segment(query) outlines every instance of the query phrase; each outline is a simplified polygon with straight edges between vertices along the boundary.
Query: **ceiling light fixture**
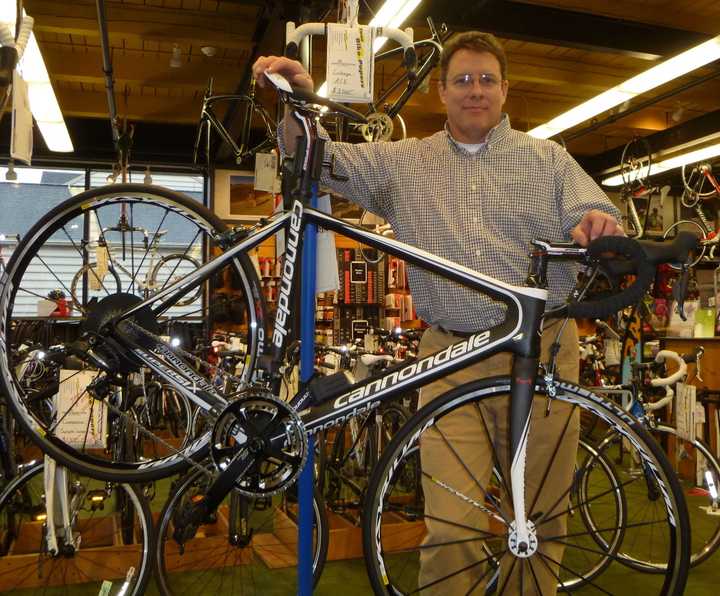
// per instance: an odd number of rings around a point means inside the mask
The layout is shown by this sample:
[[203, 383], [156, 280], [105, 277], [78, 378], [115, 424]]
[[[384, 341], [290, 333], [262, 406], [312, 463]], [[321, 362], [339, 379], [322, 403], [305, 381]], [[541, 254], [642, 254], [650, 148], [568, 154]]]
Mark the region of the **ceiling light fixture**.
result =
[[[691, 151], [674, 156], [656, 163], [652, 163], [649, 174], [650, 177], [676, 169], [685, 165], [711, 159], [720, 155], [720, 142]], [[601, 180], [601, 184], [605, 186], [620, 186], [624, 183], [621, 173]], [[671, 149], [665, 153], [672, 153]]]
[[541, 138], [549, 138], [610, 109], [622, 104], [639, 95], [664, 84], [687, 73], [720, 59], [720, 35], [719, 35], [655, 66], [596, 96], [549, 121], [529, 131], [530, 136]]
[[173, 44], [172, 54], [169, 63], [170, 67], [174, 68], [178, 68], [182, 67], [182, 52], [178, 44]]
[[[70, 152], [74, 150], [67, 128], [49, 78], [46, 67], [34, 34], [30, 32], [26, 47], [18, 66], [23, 79], [28, 85], [28, 94], [31, 111], [46, 144], [49, 150], [55, 152]], [[16, 2], [0, 2], [0, 26], [7, 27], [14, 33], [16, 20]]]
[[[369, 23], [369, 27], [383, 27], [400, 28], [404, 22], [417, 7], [422, 0], [386, 0]], [[373, 53], [376, 53], [387, 41], [387, 37], [379, 37], [375, 39], [373, 46]], [[317, 93], [323, 97], [327, 97], [327, 82], [322, 84]]]

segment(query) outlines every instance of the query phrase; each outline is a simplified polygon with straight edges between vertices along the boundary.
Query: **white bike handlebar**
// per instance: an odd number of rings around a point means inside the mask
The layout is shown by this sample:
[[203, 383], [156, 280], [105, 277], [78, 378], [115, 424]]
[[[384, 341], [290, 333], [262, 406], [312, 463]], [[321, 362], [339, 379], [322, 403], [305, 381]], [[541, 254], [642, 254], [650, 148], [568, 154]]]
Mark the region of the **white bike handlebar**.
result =
[[[408, 28], [404, 31], [396, 28], [386, 27], [374, 27], [376, 37], [386, 37], [395, 41], [404, 48], [403, 56], [403, 63], [408, 72], [409, 76], [414, 76], [417, 65], [417, 57], [413, 41], [413, 33], [411, 28]], [[299, 52], [300, 44], [305, 37], [309, 35], [327, 35], [327, 23], [304, 23], [297, 28], [293, 22], [286, 23], [286, 41], [285, 55], [290, 58], [297, 59]]]
[[678, 365], [678, 370], [673, 374], [668, 377], [651, 379], [651, 386], [656, 387], [672, 385], [679, 381], [683, 380], [687, 374], [687, 365], [677, 352], [666, 350], [660, 350], [655, 359], [655, 363], [662, 363], [668, 360], [674, 361]]

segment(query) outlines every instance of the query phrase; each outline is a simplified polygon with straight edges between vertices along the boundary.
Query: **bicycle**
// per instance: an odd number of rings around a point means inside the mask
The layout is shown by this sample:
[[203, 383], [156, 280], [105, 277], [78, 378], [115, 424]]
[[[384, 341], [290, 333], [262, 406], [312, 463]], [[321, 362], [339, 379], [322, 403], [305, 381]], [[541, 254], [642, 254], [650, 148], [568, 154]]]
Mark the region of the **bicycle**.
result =
[[132, 485], [107, 483], [71, 473], [47, 458], [21, 467], [20, 472], [0, 492], [0, 564], [0, 592], [45, 593], [50, 589], [69, 594], [81, 589], [120, 596], [144, 594], [152, 568], [151, 557], [154, 547], [152, 519], [147, 503]]
[[[255, 97], [255, 81], [251, 82], [248, 94], [232, 94], [212, 95], [213, 79], [210, 78], [204, 95], [193, 153], [193, 164], [198, 164], [203, 135], [206, 131], [204, 152], [206, 157], [206, 167], [210, 168], [212, 134], [213, 129], [219, 134], [221, 138], [231, 149], [237, 165], [241, 165], [245, 160], [257, 153], [267, 151], [275, 147], [276, 129], [275, 121], [263, 106]], [[240, 145], [236, 142], [216, 115], [214, 109], [214, 105], [221, 102], [239, 102], [244, 104], [244, 119], [243, 128], [240, 134]], [[261, 141], [253, 146], [250, 145], [251, 124], [253, 116], [257, 116], [264, 127], [264, 135]]]
[[[691, 355], [682, 356], [670, 350], [660, 350], [654, 361], [633, 365], [633, 375], [629, 384], [593, 388], [595, 392], [623, 396], [622, 407], [636, 417], [656, 439], [666, 452], [670, 454], [669, 460], [680, 482], [687, 501], [690, 515], [692, 543], [690, 565], [694, 567], [707, 560], [720, 547], [720, 517], [716, 518], [713, 513], [717, 508], [717, 488], [720, 481], [720, 464], [708, 445], [694, 436], [694, 429], [690, 429], [691, 436], [678, 432], [675, 426], [660, 419], [659, 414], [672, 403], [674, 396], [673, 386], [687, 377], [687, 362], [699, 362], [702, 353], [702, 349]], [[586, 433], [586, 439], [600, 438], [592, 442], [599, 453], [613, 456], [618, 485], [622, 486], [625, 479], [633, 475], [642, 476], [644, 472], [631, 457], [624, 457], [624, 440], [612, 434], [604, 435], [603, 428], [595, 428], [591, 434]], [[652, 546], [645, 545], [641, 553], [623, 552], [618, 553], [628, 566], [641, 571], [660, 572], [663, 568], [662, 564], [652, 560]], [[673, 362], [677, 369], [674, 373], [666, 377], [656, 376], [667, 361]], [[650, 388], [664, 388], [666, 394], [653, 402], [646, 398]], [[642, 378], [645, 371], [655, 375], [649, 380]], [[627, 501], [634, 502], [628, 494]]]
[[[144, 496], [134, 486], [98, 481], [72, 473], [47, 456], [42, 459], [16, 465], [11, 455], [16, 451], [14, 430], [3, 426], [0, 430], [0, 443], [7, 451], [2, 454], [4, 482], [0, 494], [0, 592], [22, 590], [28, 593], [44, 593], [49, 589], [72, 592], [79, 588], [119, 595], [144, 593], [151, 574], [151, 557], [154, 547], [151, 515]], [[27, 385], [47, 379], [52, 362], [38, 357], [36, 349], [24, 354], [21, 349], [21, 363], [18, 372], [18, 381]], [[52, 405], [40, 407], [45, 416], [52, 415]], [[22, 447], [17, 447], [18, 459], [27, 453]]]
[[[359, 524], [365, 490], [371, 473], [377, 463], [382, 452], [397, 431], [411, 416], [411, 396], [405, 395], [399, 399], [383, 404], [373, 411], [347, 420], [334, 432], [324, 432], [316, 444], [317, 457], [316, 462], [318, 486], [328, 507], [335, 512], [343, 514], [354, 524]], [[334, 371], [347, 370], [355, 382], [378, 373], [389, 366], [403, 362], [404, 358], [396, 358], [389, 349], [372, 354], [354, 345], [340, 348], [329, 346], [319, 347], [320, 353], [340, 357], [337, 366], [326, 363]], [[405, 480], [409, 488], [420, 480], [415, 475]]]
[[[653, 279], [655, 264], [666, 261], [684, 262], [698, 241], [693, 235], [679, 234], [672, 245], [640, 244], [626, 238], [608, 237], [596, 240], [586, 249], [537, 241], [532, 246], [529, 287], [512, 286], [391, 239], [380, 237], [308, 207], [322, 141], [317, 137], [316, 104], [360, 120], [362, 116], [336, 103], [288, 87], [280, 96], [291, 103], [307, 134], [292, 161], [284, 164], [287, 209], [251, 230], [212, 231], [208, 236], [226, 250], [184, 278], [145, 300], [117, 304], [115, 295], [103, 299], [116, 308], [95, 314], [101, 323], [87, 332], [94, 339], [90, 349], [72, 346], [88, 367], [96, 367], [101, 378], [110, 384], [124, 370], [145, 366], [205, 411], [214, 422], [213, 430], [169, 456], [140, 461], [117, 461], [68, 446], [50, 427], [33, 417], [13, 379], [7, 336], [13, 301], [36, 245], [83, 209], [99, 208], [92, 200], [105, 200], [108, 189], [94, 189], [60, 206], [38, 223], [10, 261], [0, 302], [0, 376], [16, 418], [37, 444], [64, 463], [108, 479], [137, 481], [158, 478], [190, 467], [212, 480], [201, 498], [190, 499], [175, 518], [175, 530], [190, 540], [232, 490], [251, 499], [270, 497], [285, 490], [299, 475], [307, 450], [307, 434], [327, 429], [468, 364], [503, 350], [515, 353], [512, 377], [476, 381], [442, 396], [416, 413], [391, 441], [374, 472], [367, 491], [363, 538], [370, 581], [378, 594], [417, 589], [416, 563], [424, 511], [411, 518], [405, 512], [408, 494], [395, 494], [396, 478], [403, 473], [404, 463], [415, 465], [418, 441], [446, 415], [466, 406], [474, 412], [480, 404], [496, 399], [512, 408], [510, 467], [499, 465], [502, 482], [497, 488], [500, 497], [480, 492], [490, 507], [452, 487], [452, 479], [443, 480], [450, 496], [493, 516], [496, 532], [474, 531], [470, 540], [492, 539], [501, 546], [498, 553], [518, 565], [527, 581], [533, 581], [530, 557], [535, 555], [546, 565], [560, 565], [556, 581], [584, 579], [589, 564], [577, 556], [546, 562], [539, 545], [553, 540], [536, 529], [567, 514], [565, 500], [574, 487], [556, 487], [558, 513], [538, 511], [533, 496], [526, 498], [524, 465], [534, 393], [542, 394], [551, 406], [566, 403], [571, 415], [580, 410], [600, 418], [630, 440], [661, 497], [655, 520], [649, 520], [664, 543], [667, 567], [663, 576], [644, 575], [639, 582], [643, 590], [680, 594], [686, 581], [689, 558], [688, 515], [680, 488], [664, 455], [641, 425], [618, 406], [586, 390], [555, 378], [552, 363], [537, 377], [539, 330], [544, 318], [569, 315], [603, 317], [640, 298]], [[274, 397], [288, 334], [304, 227], [311, 222], [394, 255], [498, 299], [508, 307], [505, 320], [495, 327], [477, 332], [437, 354], [352, 385], [332, 375], [312, 382], [286, 403]], [[228, 264], [234, 264], [244, 280], [253, 280], [253, 270], [246, 261], [246, 252], [282, 228], [286, 230], [287, 250], [279, 296], [280, 313], [267, 339], [271, 347], [266, 358], [257, 358], [267, 382], [250, 384], [231, 396], [222, 395], [186, 360], [193, 356], [168, 345], [154, 333], [156, 316]], [[574, 258], [594, 265], [606, 251], [614, 251], [634, 262], [638, 275], [634, 284], [610, 299], [546, 310], [545, 272], [549, 258]], [[577, 555], [594, 544], [594, 556], [611, 566], [619, 561], [614, 551], [599, 550], [586, 527], [580, 536], [564, 532], [554, 538]], [[392, 519], [407, 521], [405, 537], [414, 532], [415, 542], [393, 542]], [[207, 213], [178, 196], [164, 192], [162, 198], [199, 216]], [[256, 335], [262, 336], [259, 309], [253, 309]], [[200, 464], [209, 453], [217, 473]], [[122, 190], [127, 197], [143, 189], [129, 185]], [[248, 291], [246, 297], [252, 307], [258, 294]], [[624, 538], [639, 531], [637, 527], [624, 528]], [[595, 587], [604, 575], [586, 581]], [[250, 360], [257, 346], [249, 341]], [[411, 572], [412, 581], [402, 577], [403, 570]]]

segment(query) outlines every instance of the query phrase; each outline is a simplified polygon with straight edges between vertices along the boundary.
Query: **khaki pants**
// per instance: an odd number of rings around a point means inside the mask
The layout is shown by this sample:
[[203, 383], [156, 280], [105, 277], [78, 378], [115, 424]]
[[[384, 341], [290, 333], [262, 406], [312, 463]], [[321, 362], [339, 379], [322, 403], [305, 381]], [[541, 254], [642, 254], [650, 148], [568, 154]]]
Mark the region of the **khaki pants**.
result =
[[[443, 595], [482, 594], [492, 571], [486, 563], [489, 554], [482, 546], [487, 537], [487, 546], [495, 552], [505, 551], [507, 547], [505, 522], [492, 521], [476, 506], [488, 504], [487, 491], [501, 498], [501, 509], [512, 521], [512, 500], [505, 487], [492, 479], [493, 449], [509, 487], [509, 398], [496, 398], [481, 402], [481, 407], [465, 406], [444, 417], [421, 437], [422, 484], [424, 493], [426, 534], [420, 554], [419, 587], [438, 582], [419, 593]], [[579, 415], [568, 404], [553, 402], [550, 415], [546, 417], [547, 398], [535, 396], [527, 449], [525, 501], [530, 519], [549, 518], [567, 509], [568, 495], [563, 496], [571, 482], [576, 458], [579, 429]], [[542, 557], [537, 553], [522, 563], [508, 552], [501, 560], [501, 574], [498, 586], [506, 594], [556, 594], [558, 567], [564, 548], [556, 542], [543, 543], [542, 536], [560, 536], [565, 533], [566, 515], [559, 516], [538, 526]], [[470, 381], [494, 375], [510, 374], [511, 356], [504, 352], [422, 388], [419, 405], [425, 405], [436, 397]], [[577, 327], [571, 321], [563, 333], [558, 361], [559, 377], [577, 383], [579, 365]], [[424, 333], [420, 347], [420, 359], [462, 339], [433, 326]], [[542, 336], [542, 362], [547, 360], [549, 347], [558, 328], [556, 323]], [[492, 539], [487, 533], [504, 537]]]

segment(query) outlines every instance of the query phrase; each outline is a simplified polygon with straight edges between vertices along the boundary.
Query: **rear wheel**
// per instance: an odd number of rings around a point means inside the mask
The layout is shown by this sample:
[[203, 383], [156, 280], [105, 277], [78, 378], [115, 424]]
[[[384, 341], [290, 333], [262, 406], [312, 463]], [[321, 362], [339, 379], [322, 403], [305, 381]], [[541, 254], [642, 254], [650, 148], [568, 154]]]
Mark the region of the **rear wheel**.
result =
[[[208, 452], [208, 436], [188, 442], [164, 435], [159, 429], [144, 425], [138, 415], [145, 387], [165, 382], [134, 359], [131, 353], [117, 346], [104, 330], [104, 322], [145, 298], [144, 279], [151, 257], [149, 247], [157, 246], [156, 237], [166, 230], [157, 254], [184, 255], [182, 260], [194, 263], [208, 252], [221, 251], [216, 238], [227, 226], [196, 200], [164, 188], [142, 185], [124, 184], [93, 189], [69, 199], [44, 216], [21, 241], [6, 268], [7, 282], [0, 291], [0, 387], [22, 428], [41, 449], [62, 464], [87, 475], [114, 481], [148, 481], [185, 470], [192, 461], [202, 461]], [[37, 290], [41, 278], [51, 279], [51, 284], [79, 297], [80, 304], [59, 344], [55, 338], [34, 349], [32, 355], [22, 351], [13, 334], [25, 316], [37, 314], [37, 300], [45, 295]], [[264, 301], [255, 270], [244, 253], [228, 264], [239, 277], [248, 352], [241, 380], [246, 383], [252, 376], [265, 332]], [[178, 319], [204, 321], [210, 316], [204, 295], [209, 295], [209, 280], [205, 280], [198, 295], [194, 290], [157, 312], [143, 311], [132, 319], [138, 334], [169, 335]], [[50, 353], [51, 342], [75, 356], [71, 368], [62, 354], [43, 378], [19, 382], [18, 375], [27, 359]], [[119, 291], [114, 276], [74, 275], [93, 259], [92, 246], [100, 246], [110, 258], [122, 258], [122, 263], [108, 263], [108, 270], [129, 272]], [[113, 436], [131, 430], [141, 439], [135, 457], [118, 460], [112, 444]], [[193, 347], [180, 345], [174, 352], [210, 384], [212, 371], [186, 352]], [[148, 231], [149, 242], [136, 232], [107, 230], [132, 230], [141, 226]], [[51, 266], [59, 253], [63, 255], [64, 268]], [[50, 328], [60, 324], [49, 316], [45, 321]], [[194, 295], [201, 296], [190, 304], [186, 301]], [[37, 406], [49, 403], [50, 410]], [[75, 277], [75, 291], [69, 291]]]

